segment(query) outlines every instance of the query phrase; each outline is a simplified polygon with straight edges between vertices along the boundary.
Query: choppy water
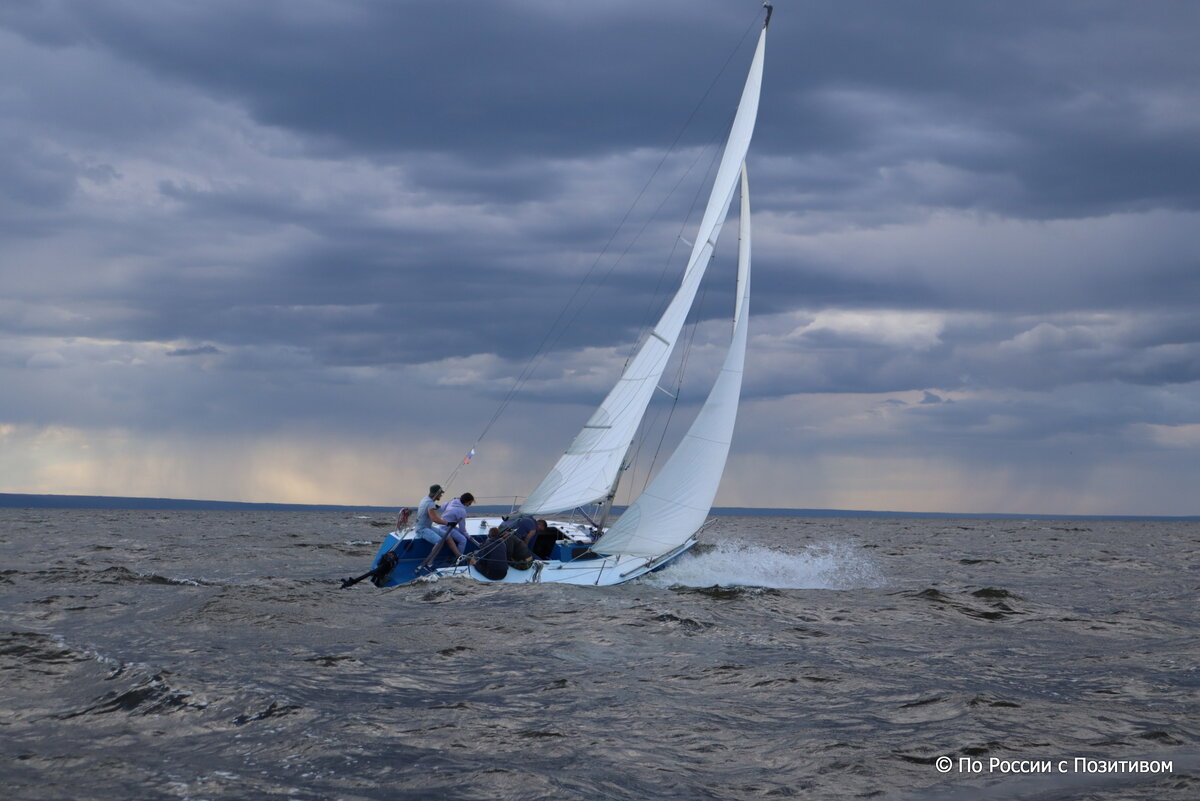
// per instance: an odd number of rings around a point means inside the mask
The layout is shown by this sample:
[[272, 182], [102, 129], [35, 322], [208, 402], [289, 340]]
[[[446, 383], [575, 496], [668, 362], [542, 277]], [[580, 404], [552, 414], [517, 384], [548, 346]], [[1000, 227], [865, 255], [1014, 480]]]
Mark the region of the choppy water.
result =
[[[366, 584], [341, 592], [336, 579], [365, 571], [387, 522], [337, 513], [0, 510], [0, 592], [0, 786], [6, 799], [625, 799], [882, 798], [1200, 799], [1199, 525], [1194, 523], [724, 518], [683, 561], [638, 583], [601, 590], [550, 585], [496, 586], [450, 581], [379, 591]], [[1170, 760], [1171, 771], [1099, 773], [1087, 769], [1016, 775], [989, 760], [1073, 760]], [[938, 756], [955, 766], [939, 773]]]

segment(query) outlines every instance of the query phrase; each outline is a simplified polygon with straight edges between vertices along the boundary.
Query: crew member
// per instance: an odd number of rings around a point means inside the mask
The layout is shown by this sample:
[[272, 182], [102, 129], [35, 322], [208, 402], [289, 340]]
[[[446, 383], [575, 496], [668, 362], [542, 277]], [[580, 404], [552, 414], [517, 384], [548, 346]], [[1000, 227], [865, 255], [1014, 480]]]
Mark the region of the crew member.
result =
[[446, 530], [441, 540], [434, 547], [421, 568], [431, 568], [435, 563], [436, 558], [442, 546], [448, 544], [457, 561], [465, 552], [468, 541], [466, 530], [467, 507], [473, 504], [475, 498], [471, 493], [467, 492], [449, 502], [440, 513], [441, 522], [446, 526]]
[[493, 527], [489, 532], [486, 540], [472, 555], [468, 563], [485, 577], [494, 581], [502, 580], [507, 574], [509, 567], [508, 547], [505, 540], [512, 541], [513, 537], [502, 534], [499, 528]]
[[563, 532], [556, 527], [548, 525], [547, 521], [539, 518], [536, 522], [534, 531], [530, 534], [526, 541], [533, 554], [540, 559], [547, 559], [551, 556], [556, 542], [563, 537]]
[[434, 546], [440, 544], [445, 535], [440, 531], [433, 528], [433, 524], [446, 525], [446, 521], [438, 514], [439, 507], [438, 502], [444, 493], [441, 485], [435, 484], [430, 486], [428, 496], [422, 499], [418, 507], [415, 526], [417, 535]]

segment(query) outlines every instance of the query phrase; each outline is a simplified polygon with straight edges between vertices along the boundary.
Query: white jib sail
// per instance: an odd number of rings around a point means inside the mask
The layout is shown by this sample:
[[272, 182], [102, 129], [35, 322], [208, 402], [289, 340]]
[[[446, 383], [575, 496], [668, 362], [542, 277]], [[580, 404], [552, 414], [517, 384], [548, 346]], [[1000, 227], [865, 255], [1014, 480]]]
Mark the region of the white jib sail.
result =
[[745, 159], [754, 130], [761, 88], [766, 32], [765, 26], [759, 39], [737, 111], [681, 286], [658, 322], [626, 368], [618, 382], [549, 473], [521, 505], [521, 514], [554, 513], [587, 505], [603, 499], [614, 486], [625, 455], [635, 435], [694, 300], [737, 187], [739, 169]]
[[722, 369], [703, 406], [677, 449], [644, 491], [600, 540], [595, 549], [604, 554], [627, 554], [649, 557], [665, 554], [686, 542], [705, 522], [720, 483], [728, 454], [737, 413], [746, 351], [750, 288], [750, 247], [751, 233], [748, 184], [743, 164], [737, 294], [732, 341]]

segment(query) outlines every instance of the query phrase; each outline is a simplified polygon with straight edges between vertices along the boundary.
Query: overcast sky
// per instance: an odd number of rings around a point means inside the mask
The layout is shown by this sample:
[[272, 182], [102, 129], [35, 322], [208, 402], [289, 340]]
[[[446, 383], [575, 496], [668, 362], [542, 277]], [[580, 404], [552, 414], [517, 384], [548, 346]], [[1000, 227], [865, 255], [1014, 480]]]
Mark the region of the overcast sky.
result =
[[[5, 0], [0, 14], [0, 491], [386, 505], [413, 504], [475, 445], [478, 454], [450, 488], [491, 499], [524, 495], [538, 482], [602, 398], [681, 270], [718, 145], [728, 129], [762, 14], [755, 0], [496, 0], [447, 3], [362, 1]], [[1025, 2], [780, 0], [770, 29], [760, 121], [749, 161], [755, 216], [753, 317], [742, 410], [718, 505], [930, 511], [1180, 515], [1200, 513], [1200, 47], [1200, 2], [1045, 0]], [[687, 371], [663, 446], [693, 415], [728, 341], [736, 221], [731, 219], [700, 304]], [[533, 356], [536, 368], [490, 428], [495, 412]], [[665, 421], [671, 400], [661, 393], [651, 418]], [[645, 458], [627, 484], [639, 488], [650, 468]], [[641, 455], [653, 455], [661, 435], [653, 428]]]

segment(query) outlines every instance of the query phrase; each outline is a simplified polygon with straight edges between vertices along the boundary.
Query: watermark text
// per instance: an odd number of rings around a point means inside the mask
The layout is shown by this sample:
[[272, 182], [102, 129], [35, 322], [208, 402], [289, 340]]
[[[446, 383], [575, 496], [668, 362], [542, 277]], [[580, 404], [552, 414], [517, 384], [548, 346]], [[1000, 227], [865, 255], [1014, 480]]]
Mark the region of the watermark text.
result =
[[935, 768], [941, 773], [957, 772], [975, 774], [1094, 774], [1103, 773], [1126, 774], [1161, 774], [1173, 772], [1173, 760], [1133, 759], [1112, 759], [1081, 757], [1074, 757], [1062, 759], [1006, 759], [995, 757], [984, 759], [942, 756], [934, 761]]

